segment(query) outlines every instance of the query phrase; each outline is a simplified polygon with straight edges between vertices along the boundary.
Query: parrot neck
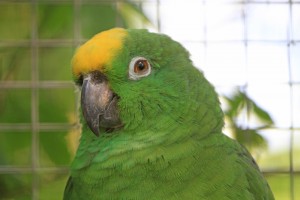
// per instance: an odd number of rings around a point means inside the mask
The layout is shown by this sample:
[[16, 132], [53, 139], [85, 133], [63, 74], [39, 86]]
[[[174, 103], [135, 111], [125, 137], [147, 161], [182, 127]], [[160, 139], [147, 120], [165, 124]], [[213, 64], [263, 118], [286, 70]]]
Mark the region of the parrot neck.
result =
[[82, 169], [95, 163], [101, 163], [101, 169], [111, 168], [113, 166], [117, 166], [121, 169], [128, 169], [134, 167], [137, 163], [142, 164], [159, 160], [167, 161], [186, 157], [197, 149], [199, 150], [199, 141], [203, 141], [209, 137], [213, 139], [216, 134], [221, 134], [221, 130], [210, 131], [205, 134], [198, 134], [199, 132], [209, 130], [208, 126], [199, 127], [199, 130], [188, 128], [192, 125], [185, 126], [177, 124], [179, 125], [174, 126], [166, 131], [145, 130], [133, 133], [126, 130], [120, 130], [112, 134], [105, 134], [98, 137], [93, 134], [86, 125], [84, 125], [80, 144], [75, 158], [72, 164], [72, 170], [77, 170]]

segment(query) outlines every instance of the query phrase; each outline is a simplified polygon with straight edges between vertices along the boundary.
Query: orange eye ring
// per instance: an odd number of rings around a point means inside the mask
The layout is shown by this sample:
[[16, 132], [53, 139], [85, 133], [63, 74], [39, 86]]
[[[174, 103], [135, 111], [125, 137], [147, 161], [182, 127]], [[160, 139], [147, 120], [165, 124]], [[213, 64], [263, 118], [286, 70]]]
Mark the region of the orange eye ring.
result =
[[137, 80], [141, 78], [142, 77], [148, 76], [151, 72], [151, 66], [147, 59], [143, 57], [134, 57], [131, 61], [129, 65], [129, 79], [133, 80]]

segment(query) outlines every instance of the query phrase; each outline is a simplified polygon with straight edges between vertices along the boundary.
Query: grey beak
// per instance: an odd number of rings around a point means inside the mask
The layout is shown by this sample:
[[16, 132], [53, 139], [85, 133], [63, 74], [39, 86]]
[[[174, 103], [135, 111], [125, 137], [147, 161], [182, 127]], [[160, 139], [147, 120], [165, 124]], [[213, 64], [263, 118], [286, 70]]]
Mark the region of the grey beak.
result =
[[122, 126], [122, 123], [119, 117], [119, 113], [117, 105], [119, 97], [110, 89], [107, 78], [99, 72], [96, 71], [89, 74], [84, 78], [81, 93], [81, 106], [83, 114], [88, 126], [94, 134], [98, 136], [101, 134], [99, 130], [104, 130], [108, 132], [113, 130]]

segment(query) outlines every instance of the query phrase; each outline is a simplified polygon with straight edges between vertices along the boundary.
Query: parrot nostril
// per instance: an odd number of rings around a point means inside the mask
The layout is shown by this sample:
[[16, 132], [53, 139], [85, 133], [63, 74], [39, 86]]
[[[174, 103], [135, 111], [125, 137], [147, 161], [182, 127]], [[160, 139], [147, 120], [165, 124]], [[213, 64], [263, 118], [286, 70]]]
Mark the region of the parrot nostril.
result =
[[93, 71], [91, 74], [91, 81], [95, 83], [102, 83], [103, 81], [107, 81], [107, 77], [102, 73], [98, 71]]

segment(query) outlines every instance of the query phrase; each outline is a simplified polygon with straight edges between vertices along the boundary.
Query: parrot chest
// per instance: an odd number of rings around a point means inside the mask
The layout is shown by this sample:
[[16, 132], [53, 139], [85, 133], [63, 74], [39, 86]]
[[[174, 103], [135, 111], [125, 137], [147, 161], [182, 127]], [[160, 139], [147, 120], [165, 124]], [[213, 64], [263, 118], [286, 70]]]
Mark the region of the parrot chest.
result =
[[[207, 143], [204, 145], [188, 140], [177, 145], [166, 149], [148, 149], [137, 151], [127, 152], [119, 155], [111, 156], [106, 160], [102, 162], [95, 162], [81, 169], [73, 171], [72, 175], [73, 179], [73, 191], [80, 191], [78, 199], [174, 199], [254, 199], [250, 191], [249, 177], [259, 176], [260, 172], [248, 164], [252, 161], [247, 157], [241, 157], [240, 147], [223, 143], [215, 144]], [[262, 179], [262, 183], [256, 183], [256, 188], [261, 188], [262, 191], [267, 190]]]
[[[137, 162], [129, 166], [123, 165], [113, 165], [109, 168], [105, 168], [99, 163], [91, 165], [87, 168], [81, 170], [77, 175], [79, 188], [88, 192], [83, 196], [90, 195], [94, 195], [94, 191], [100, 194], [99, 199], [104, 199], [111, 198], [112, 194], [116, 199], [120, 198], [124, 199], [164, 199], [189, 198], [208, 193], [218, 187], [219, 183], [225, 180], [221, 170], [215, 172], [211, 171], [213, 167], [209, 163], [210, 158], [198, 153], [192, 153], [183, 157], [174, 157], [169, 160], [167, 155], [161, 155], [151, 159], [146, 158], [143, 162]], [[98, 197], [91, 196], [92, 199], [98, 199]]]

